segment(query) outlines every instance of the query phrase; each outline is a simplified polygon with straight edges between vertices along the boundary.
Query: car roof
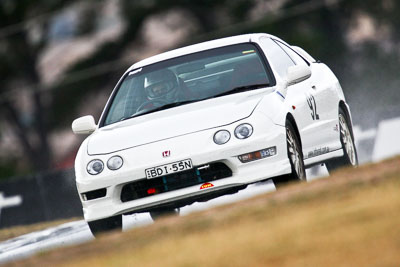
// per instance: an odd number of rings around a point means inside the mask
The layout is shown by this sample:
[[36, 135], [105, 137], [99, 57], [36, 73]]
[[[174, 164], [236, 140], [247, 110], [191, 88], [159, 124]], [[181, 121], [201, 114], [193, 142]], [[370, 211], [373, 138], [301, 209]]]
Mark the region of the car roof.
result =
[[254, 33], [252, 34], [248, 34], [240, 35], [218, 39], [204, 42], [191, 45], [176, 49], [153, 56], [142, 60], [132, 65], [127, 71], [128, 72], [135, 69], [158, 62], [181, 56], [193, 53], [220, 47], [242, 43], [252, 42], [262, 36], [267, 36], [276, 38], [276, 37], [268, 34], [262, 33]]

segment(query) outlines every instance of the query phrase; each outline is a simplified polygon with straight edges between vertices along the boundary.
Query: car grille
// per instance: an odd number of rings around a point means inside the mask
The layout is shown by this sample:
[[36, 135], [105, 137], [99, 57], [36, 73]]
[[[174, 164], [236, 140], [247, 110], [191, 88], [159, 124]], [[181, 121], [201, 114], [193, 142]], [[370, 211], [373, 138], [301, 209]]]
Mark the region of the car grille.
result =
[[196, 167], [193, 169], [160, 177], [132, 182], [123, 186], [121, 193], [121, 201], [124, 202], [142, 198], [153, 195], [180, 189], [195, 185], [201, 184], [232, 176], [232, 170], [223, 163], [218, 162]]

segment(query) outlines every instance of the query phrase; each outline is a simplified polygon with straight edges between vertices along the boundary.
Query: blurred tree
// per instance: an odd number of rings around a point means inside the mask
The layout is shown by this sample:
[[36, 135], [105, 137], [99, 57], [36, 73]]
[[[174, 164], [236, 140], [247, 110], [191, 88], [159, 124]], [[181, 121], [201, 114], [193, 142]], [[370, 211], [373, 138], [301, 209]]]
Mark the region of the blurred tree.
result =
[[[0, 111], [2, 116], [12, 128], [23, 151], [32, 167], [36, 170], [43, 170], [48, 169], [52, 162], [51, 157], [51, 150], [48, 140], [49, 125], [47, 124], [48, 104], [45, 100], [46, 96], [43, 92], [42, 81], [37, 69], [39, 56], [48, 41], [49, 18], [58, 10], [71, 2], [63, 0], [45, 0], [31, 1], [27, 0], [11, 1], [0, 1], [0, 76], [2, 80], [0, 90], [1, 100]], [[22, 99], [24, 92], [28, 99], [28, 103]], [[22, 107], [28, 104], [31, 108]]]

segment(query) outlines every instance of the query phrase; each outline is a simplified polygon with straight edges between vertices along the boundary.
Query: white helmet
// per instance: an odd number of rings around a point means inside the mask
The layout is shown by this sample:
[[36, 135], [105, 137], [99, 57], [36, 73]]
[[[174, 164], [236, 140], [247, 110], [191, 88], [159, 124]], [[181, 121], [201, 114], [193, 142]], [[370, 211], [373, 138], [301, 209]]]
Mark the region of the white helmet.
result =
[[144, 82], [144, 86], [147, 96], [149, 100], [153, 100], [160, 99], [170, 101], [176, 100], [178, 98], [179, 84], [177, 76], [170, 70], [166, 69], [162, 69], [154, 72], [149, 73], [145, 78]]

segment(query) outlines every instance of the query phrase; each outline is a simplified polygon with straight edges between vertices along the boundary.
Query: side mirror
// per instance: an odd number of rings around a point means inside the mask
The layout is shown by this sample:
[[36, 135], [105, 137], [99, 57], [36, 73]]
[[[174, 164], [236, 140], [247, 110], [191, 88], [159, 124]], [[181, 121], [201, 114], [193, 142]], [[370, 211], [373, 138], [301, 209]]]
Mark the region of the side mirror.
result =
[[292, 66], [288, 68], [287, 73], [287, 86], [290, 86], [298, 83], [303, 81], [307, 79], [311, 76], [311, 71], [310, 67], [302, 65], [295, 65], [297, 66]]
[[97, 127], [94, 120], [93, 116], [89, 115], [87, 116], [81, 117], [77, 119], [74, 120], [72, 124], [72, 129], [75, 134], [90, 134], [95, 131], [96, 127]]

